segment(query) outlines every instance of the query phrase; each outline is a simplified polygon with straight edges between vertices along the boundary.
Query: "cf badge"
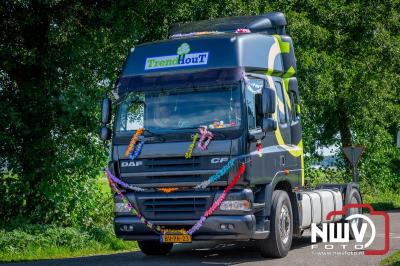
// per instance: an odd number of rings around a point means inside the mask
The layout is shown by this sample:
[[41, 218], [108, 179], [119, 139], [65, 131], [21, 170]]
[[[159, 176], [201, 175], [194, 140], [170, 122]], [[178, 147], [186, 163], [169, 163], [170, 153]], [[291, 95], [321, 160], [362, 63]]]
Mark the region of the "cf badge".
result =
[[212, 164], [221, 163], [227, 162], [228, 160], [228, 158], [226, 157], [222, 157], [220, 158], [212, 158], [211, 161]]

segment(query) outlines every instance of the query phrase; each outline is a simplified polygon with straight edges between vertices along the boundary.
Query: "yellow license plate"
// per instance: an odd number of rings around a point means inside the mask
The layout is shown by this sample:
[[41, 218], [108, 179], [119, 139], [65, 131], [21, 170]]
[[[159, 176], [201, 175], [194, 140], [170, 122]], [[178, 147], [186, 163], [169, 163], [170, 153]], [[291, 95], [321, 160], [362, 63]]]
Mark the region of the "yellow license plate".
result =
[[192, 242], [192, 237], [189, 235], [162, 235], [162, 238], [163, 242], [168, 243], [188, 243]]

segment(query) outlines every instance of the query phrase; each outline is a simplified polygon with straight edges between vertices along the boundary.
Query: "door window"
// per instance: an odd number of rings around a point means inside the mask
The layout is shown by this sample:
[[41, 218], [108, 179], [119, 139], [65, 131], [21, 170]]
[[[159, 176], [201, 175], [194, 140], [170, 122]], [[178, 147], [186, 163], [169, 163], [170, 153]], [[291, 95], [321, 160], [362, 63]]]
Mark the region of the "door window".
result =
[[259, 128], [261, 127], [261, 121], [262, 117], [261, 112], [261, 97], [262, 89], [264, 86], [264, 80], [256, 78], [249, 78], [246, 83], [245, 95], [246, 99], [247, 113], [248, 126], [249, 130]]
[[280, 81], [275, 81], [276, 92], [277, 94], [278, 115], [278, 119], [280, 124], [285, 124], [287, 123], [286, 108], [287, 103], [286, 103], [283, 90], [283, 87]]
[[299, 114], [297, 110], [298, 104], [298, 100], [296, 95], [292, 90], [289, 94], [290, 99], [291, 103], [291, 108], [292, 106], [291, 113], [292, 121], [296, 122], [297, 121], [299, 120]]

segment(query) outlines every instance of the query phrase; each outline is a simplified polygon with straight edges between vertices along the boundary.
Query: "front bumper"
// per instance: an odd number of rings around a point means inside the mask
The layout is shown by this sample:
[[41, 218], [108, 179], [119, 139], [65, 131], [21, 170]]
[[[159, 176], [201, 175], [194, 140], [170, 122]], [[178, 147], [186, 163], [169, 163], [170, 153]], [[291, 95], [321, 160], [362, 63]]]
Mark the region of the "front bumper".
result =
[[[248, 240], [255, 237], [256, 221], [254, 214], [248, 214], [246, 215], [235, 215], [231, 216], [221, 215], [208, 217], [201, 228], [193, 234], [193, 240]], [[114, 218], [115, 234], [116, 232], [117, 237], [127, 240], [158, 240], [160, 236], [147, 228], [137, 217], [129, 216], [120, 216]], [[155, 224], [178, 227], [181, 226], [190, 227], [197, 222], [192, 220], [181, 221], [183, 220], [177, 221], [169, 220], [167, 221], [149, 221]], [[131, 226], [132, 230], [128, 232], [123, 230], [124, 225]], [[231, 225], [230, 228], [222, 229], [221, 224]]]

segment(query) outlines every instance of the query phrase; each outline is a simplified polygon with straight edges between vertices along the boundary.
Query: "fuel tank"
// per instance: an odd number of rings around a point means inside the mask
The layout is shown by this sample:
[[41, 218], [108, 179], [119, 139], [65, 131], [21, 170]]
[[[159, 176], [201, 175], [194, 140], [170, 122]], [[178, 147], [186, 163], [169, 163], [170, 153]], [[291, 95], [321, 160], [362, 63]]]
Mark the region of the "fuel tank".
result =
[[[332, 211], [338, 211], [342, 210], [343, 203], [342, 200], [342, 195], [339, 190], [323, 189], [318, 190], [302, 191], [301, 194], [302, 198], [300, 202], [301, 206], [300, 210], [302, 215], [301, 226], [303, 229], [311, 226], [311, 223], [321, 224], [323, 222], [329, 222], [326, 218], [328, 214]], [[330, 222], [341, 220], [342, 216], [336, 214]]]

